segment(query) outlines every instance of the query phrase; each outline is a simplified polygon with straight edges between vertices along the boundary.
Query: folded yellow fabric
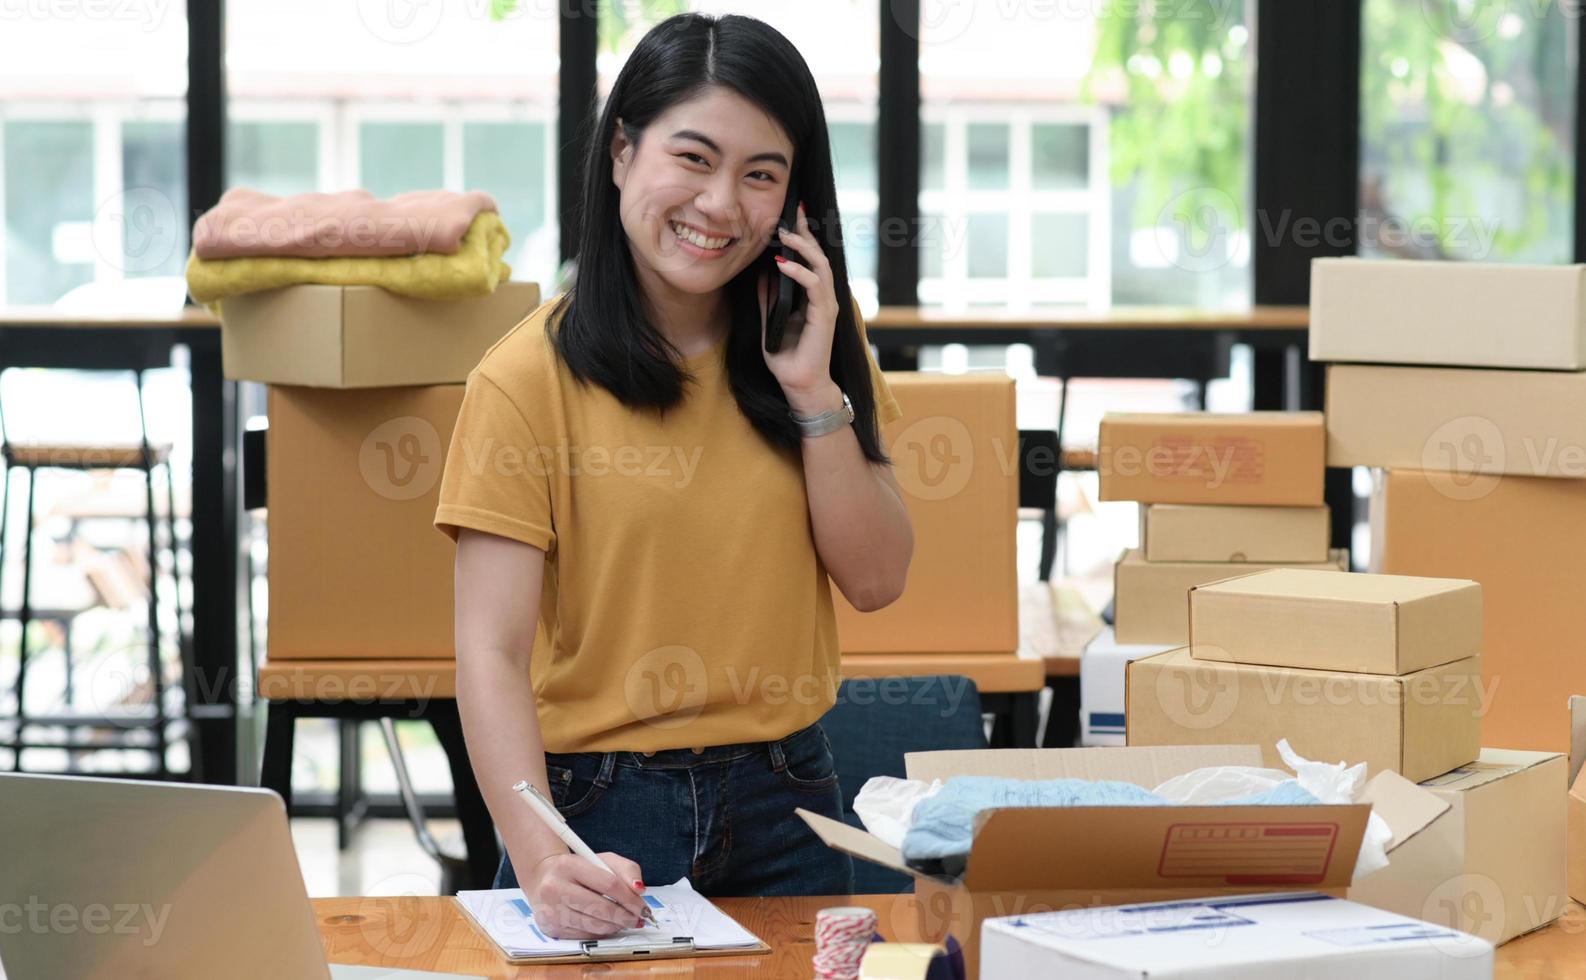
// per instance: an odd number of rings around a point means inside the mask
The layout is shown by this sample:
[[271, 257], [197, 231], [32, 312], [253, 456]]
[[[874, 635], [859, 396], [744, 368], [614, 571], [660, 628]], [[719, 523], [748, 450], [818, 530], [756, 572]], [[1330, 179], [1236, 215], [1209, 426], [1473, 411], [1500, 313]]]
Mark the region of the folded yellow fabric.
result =
[[481, 212], [475, 217], [455, 254], [426, 253], [408, 256], [303, 258], [299, 257], [247, 257], [206, 261], [191, 253], [186, 270], [188, 287], [195, 301], [210, 304], [225, 297], [298, 284], [371, 285], [404, 295], [432, 299], [455, 299], [487, 295], [510, 277], [511, 269], [502, 259], [512, 239], [497, 212]]

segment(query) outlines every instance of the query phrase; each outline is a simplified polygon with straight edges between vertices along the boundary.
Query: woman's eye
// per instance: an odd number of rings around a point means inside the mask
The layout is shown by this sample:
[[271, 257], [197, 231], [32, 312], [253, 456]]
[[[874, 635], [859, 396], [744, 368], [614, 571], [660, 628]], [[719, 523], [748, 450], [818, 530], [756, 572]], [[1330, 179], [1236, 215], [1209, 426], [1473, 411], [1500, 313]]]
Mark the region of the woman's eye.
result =
[[753, 173], [763, 176], [766, 180], [774, 180], [774, 175], [768, 172], [762, 170]]
[[678, 155], [690, 159], [690, 163], [696, 161], [702, 164], [706, 162], [703, 157], [695, 153], [685, 151]]

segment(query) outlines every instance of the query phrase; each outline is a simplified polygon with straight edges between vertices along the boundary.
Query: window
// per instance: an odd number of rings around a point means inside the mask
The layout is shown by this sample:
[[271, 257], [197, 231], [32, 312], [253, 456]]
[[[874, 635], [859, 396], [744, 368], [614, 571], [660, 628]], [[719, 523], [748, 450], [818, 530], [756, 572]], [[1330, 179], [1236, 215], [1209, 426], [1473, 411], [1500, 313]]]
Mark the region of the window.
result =
[[1363, 20], [1359, 253], [1368, 257], [1552, 263], [1571, 261], [1574, 158], [1576, 15], [1560, 4], [1482, 4], [1365, 0]]
[[1149, 4], [1110, 0], [1091, 5], [923, 5], [920, 39], [922, 102], [921, 303], [958, 308], [995, 304], [1091, 306], [1162, 303], [1217, 307], [1249, 305], [1251, 292], [1248, 245], [1250, 40], [1241, 4]]
[[75, 8], [33, 4], [15, 6], [0, 29], [0, 228], [0, 304], [53, 304], [73, 289], [114, 290], [117, 282], [138, 277], [179, 275], [186, 250], [184, 120], [186, 28], [184, 6], [105, 5]]
[[809, 0], [797, 4], [773, 0], [722, 2], [718, 0], [651, 0], [633, 4], [601, 3], [602, 35], [597, 61], [599, 95], [603, 101], [629, 53], [649, 28], [677, 12], [694, 11], [713, 14], [737, 13], [762, 19], [783, 33], [805, 57], [821, 93], [828, 124], [851, 288], [863, 309], [874, 309], [877, 298], [876, 274], [878, 227], [876, 124], [878, 92], [880, 0]]
[[537, 281], [549, 297], [560, 262], [554, 202], [556, 173], [553, 134], [556, 123], [558, 52], [557, 5], [520, 0], [440, 0], [426, 4], [322, 4], [304, 0], [233, 0], [228, 6], [227, 67], [231, 117], [227, 183], [278, 194], [363, 188], [380, 197], [421, 189], [483, 190], [494, 196], [513, 241], [506, 258], [516, 279]]

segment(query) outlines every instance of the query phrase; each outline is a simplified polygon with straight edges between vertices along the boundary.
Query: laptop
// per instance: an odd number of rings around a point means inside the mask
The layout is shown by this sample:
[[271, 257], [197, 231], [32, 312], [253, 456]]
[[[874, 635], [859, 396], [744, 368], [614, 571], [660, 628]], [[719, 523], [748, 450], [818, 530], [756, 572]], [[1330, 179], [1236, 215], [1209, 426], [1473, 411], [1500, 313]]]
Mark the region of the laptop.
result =
[[16, 980], [58, 980], [264, 978], [318, 978], [322, 980], [414, 980], [457, 975], [327, 964], [280, 797], [270, 790], [72, 776], [0, 773], [0, 975]]

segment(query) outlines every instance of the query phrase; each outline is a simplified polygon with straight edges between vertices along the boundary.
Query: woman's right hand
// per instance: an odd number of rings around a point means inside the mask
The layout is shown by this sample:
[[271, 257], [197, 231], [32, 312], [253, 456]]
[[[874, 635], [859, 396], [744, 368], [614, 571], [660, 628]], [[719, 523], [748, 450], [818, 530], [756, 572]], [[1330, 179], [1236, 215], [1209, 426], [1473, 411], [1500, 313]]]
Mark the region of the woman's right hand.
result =
[[612, 871], [602, 871], [573, 853], [553, 854], [541, 860], [520, 884], [530, 902], [536, 923], [547, 936], [558, 939], [595, 939], [607, 937], [621, 930], [643, 926], [642, 912], [647, 906], [638, 893], [643, 884], [639, 864], [612, 852], [602, 852], [597, 855]]

